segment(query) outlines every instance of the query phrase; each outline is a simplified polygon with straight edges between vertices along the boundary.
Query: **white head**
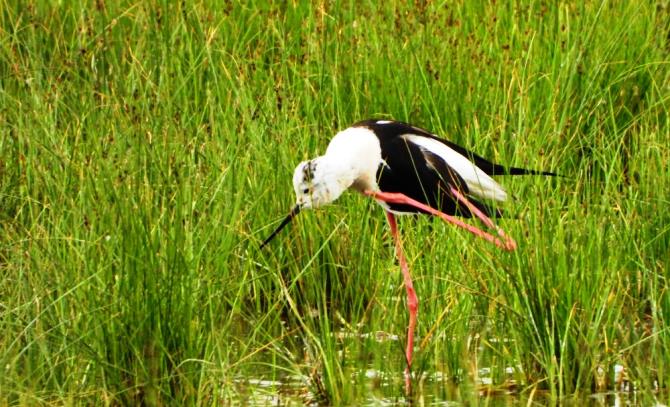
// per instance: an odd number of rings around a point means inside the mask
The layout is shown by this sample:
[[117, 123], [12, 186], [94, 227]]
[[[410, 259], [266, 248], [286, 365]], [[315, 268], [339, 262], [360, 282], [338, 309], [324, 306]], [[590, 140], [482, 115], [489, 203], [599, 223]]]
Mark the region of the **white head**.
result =
[[351, 187], [361, 191], [376, 188], [376, 173], [379, 165], [382, 160], [380, 142], [372, 130], [362, 127], [351, 127], [336, 134], [329, 144], [325, 155], [301, 163], [296, 167], [293, 177], [293, 184], [296, 197], [296, 204], [287, 216], [261, 245], [265, 246], [303, 209], [316, 208], [331, 203], [341, 196], [344, 191]]
[[296, 204], [289, 214], [261, 245], [261, 248], [266, 245], [303, 209], [315, 208], [333, 202], [353, 183], [354, 179], [348, 167], [342, 163], [326, 156], [321, 156], [314, 159], [302, 162], [296, 167], [293, 177], [293, 183], [296, 196]]
[[329, 159], [325, 156], [321, 156], [314, 159], [301, 162], [295, 169], [293, 177], [293, 184], [296, 197], [296, 205], [303, 209], [316, 208], [320, 206], [328, 204], [334, 201], [352, 184], [353, 180], [342, 170], [338, 164]]

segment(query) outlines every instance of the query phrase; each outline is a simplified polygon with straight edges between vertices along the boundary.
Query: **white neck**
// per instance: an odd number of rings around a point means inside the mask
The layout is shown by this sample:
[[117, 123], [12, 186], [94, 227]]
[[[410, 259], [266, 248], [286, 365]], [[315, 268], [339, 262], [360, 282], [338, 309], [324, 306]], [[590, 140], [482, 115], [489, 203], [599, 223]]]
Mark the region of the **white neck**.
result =
[[339, 156], [327, 154], [316, 158], [312, 161], [316, 164], [316, 174], [315, 181], [323, 185], [328, 195], [328, 201], [333, 201], [337, 198], [354, 183], [358, 175], [356, 169], [348, 160], [344, 160]]
[[376, 175], [378, 167], [381, 162], [381, 149], [378, 139], [370, 129], [362, 127], [352, 127], [339, 132], [331, 141], [324, 156], [319, 157], [324, 161], [340, 184], [346, 189], [352, 187], [360, 191], [368, 189], [377, 190]]

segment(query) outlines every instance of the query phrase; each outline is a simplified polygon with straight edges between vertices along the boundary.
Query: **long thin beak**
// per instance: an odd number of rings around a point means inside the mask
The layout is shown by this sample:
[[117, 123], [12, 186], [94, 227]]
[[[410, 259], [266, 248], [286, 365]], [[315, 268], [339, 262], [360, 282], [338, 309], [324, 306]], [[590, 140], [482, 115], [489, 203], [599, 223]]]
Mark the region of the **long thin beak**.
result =
[[266, 245], [285, 227], [300, 211], [300, 206], [296, 205], [290, 212], [277, 228], [260, 246], [261, 249]]

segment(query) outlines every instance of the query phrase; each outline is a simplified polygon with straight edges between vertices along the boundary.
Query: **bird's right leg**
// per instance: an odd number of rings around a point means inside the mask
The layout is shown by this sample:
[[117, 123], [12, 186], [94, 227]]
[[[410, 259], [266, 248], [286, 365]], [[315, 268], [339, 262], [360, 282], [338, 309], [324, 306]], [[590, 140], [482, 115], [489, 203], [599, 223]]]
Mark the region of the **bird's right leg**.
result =
[[[389, 203], [393, 203], [409, 205], [440, 218], [446, 221], [464, 229], [477, 236], [492, 243], [505, 250], [511, 251], [516, 249], [516, 243], [508, 237], [498, 228], [498, 234], [507, 240], [504, 242], [499, 238], [474, 226], [470, 225], [455, 217], [451, 216], [413, 199], [401, 193], [393, 193], [365, 190], [364, 194], [377, 200]], [[483, 218], [482, 220], [488, 226], [494, 228], [493, 222], [477, 209], [478, 212], [488, 220], [488, 224]], [[470, 202], [466, 200], [468, 204], [474, 207]]]
[[492, 220], [478, 208], [473, 204], [462, 194], [458, 190], [452, 186], [450, 189], [452, 194], [461, 202], [474, 214], [488, 227], [492, 229], [495, 229], [500, 237], [505, 240], [505, 249], [510, 250], [510, 251], [516, 249], [517, 246], [515, 241], [511, 238], [505, 234], [503, 230], [494, 224]]

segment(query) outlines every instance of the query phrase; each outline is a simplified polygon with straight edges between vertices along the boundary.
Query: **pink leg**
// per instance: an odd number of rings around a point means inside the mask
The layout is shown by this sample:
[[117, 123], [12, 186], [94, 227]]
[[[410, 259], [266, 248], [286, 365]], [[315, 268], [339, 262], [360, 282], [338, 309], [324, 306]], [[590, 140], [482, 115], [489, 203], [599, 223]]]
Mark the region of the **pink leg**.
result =
[[401, 239], [397, 229], [395, 217], [392, 213], [387, 211], [386, 216], [391, 229], [391, 232], [395, 242], [396, 255], [399, 261], [403, 276], [407, 295], [407, 304], [409, 311], [409, 318], [408, 333], [406, 349], [406, 356], [407, 366], [405, 371], [406, 389], [408, 392], [410, 388], [410, 370], [412, 359], [414, 339], [414, 330], [417, 322], [418, 304], [418, 299], [414, 289], [408, 265], [403, 252]]
[[492, 220], [483, 213], [463, 195], [454, 187], [450, 187], [452, 194], [460, 201], [467, 206], [469, 210], [473, 213], [488, 227], [492, 229], [495, 229], [500, 237], [505, 240], [505, 249], [511, 251], [516, 249], [517, 245], [515, 241], [511, 238], [506, 235], [504, 231], [495, 225]]
[[[502, 230], [497, 229], [500, 236], [507, 240], [503, 243], [499, 238], [468, 224], [457, 218], [443, 213], [409, 197], [401, 193], [397, 193], [377, 192], [368, 190], [363, 193], [378, 200], [390, 203], [397, 203], [409, 205], [438, 217], [448, 222], [460, 227], [481, 238], [488, 241], [505, 250], [511, 251], [516, 248], [516, 243], [510, 238], [506, 236]], [[495, 227], [491, 220], [487, 217], [463, 196], [455, 190], [457, 199], [461, 200], [489, 227]]]

